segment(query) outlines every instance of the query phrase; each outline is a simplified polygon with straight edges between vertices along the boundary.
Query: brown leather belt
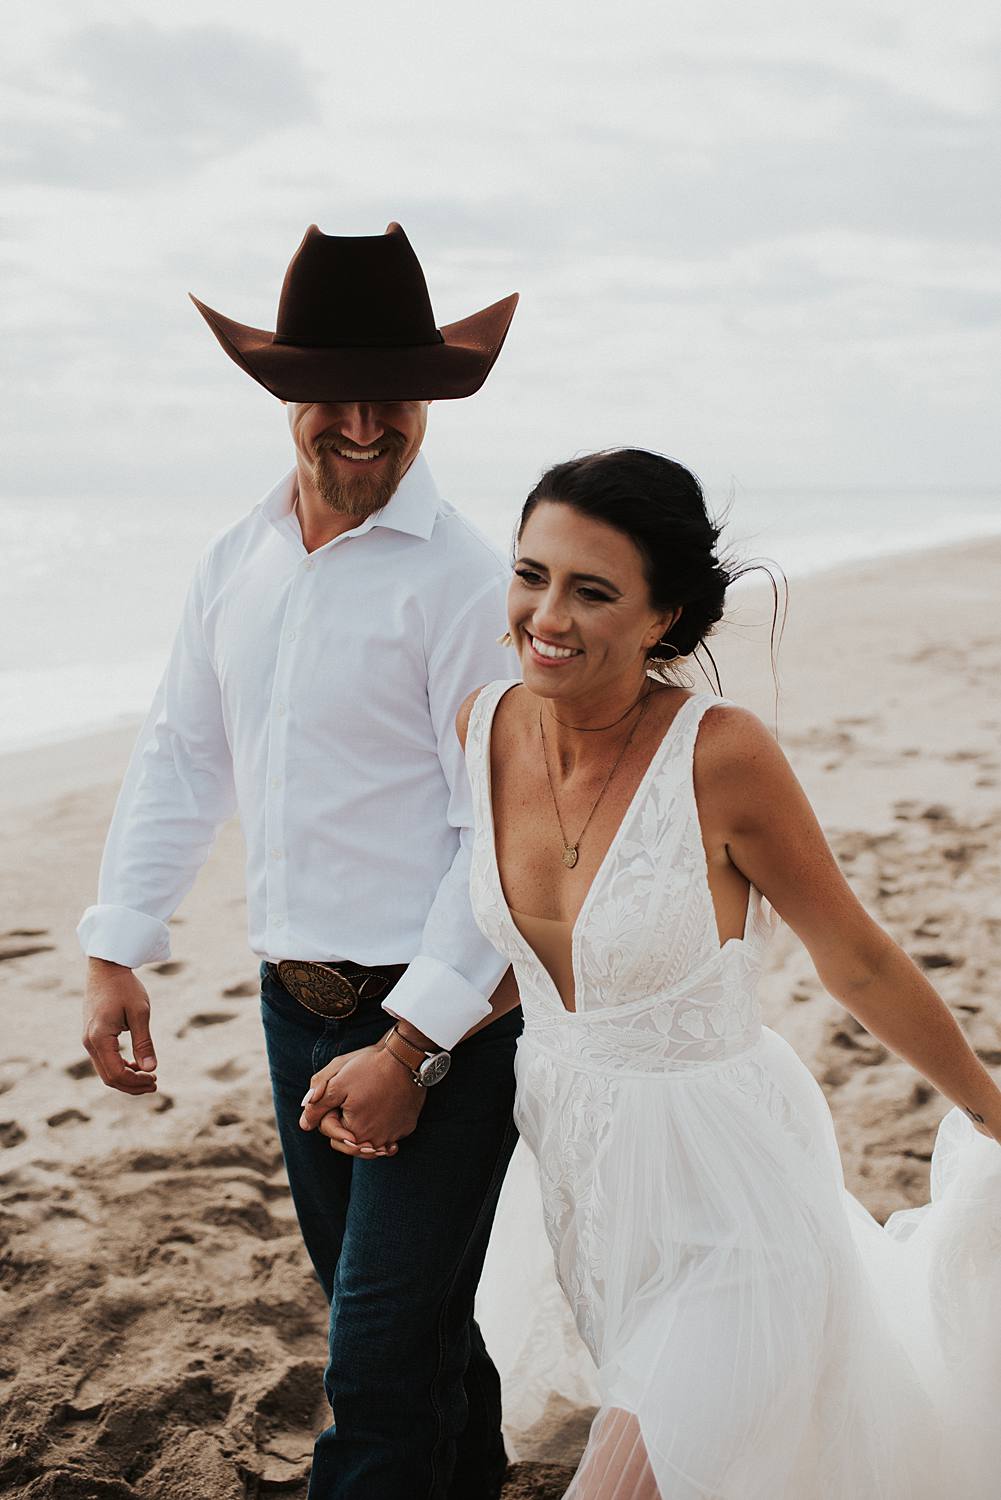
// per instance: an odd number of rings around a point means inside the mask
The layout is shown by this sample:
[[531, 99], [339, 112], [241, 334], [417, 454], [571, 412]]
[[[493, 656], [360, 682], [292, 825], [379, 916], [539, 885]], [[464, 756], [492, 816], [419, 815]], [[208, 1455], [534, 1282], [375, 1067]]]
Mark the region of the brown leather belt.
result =
[[404, 973], [407, 965], [403, 964], [370, 967], [348, 962], [328, 963], [293, 960], [284, 960], [277, 963], [267, 962], [268, 971], [297, 1002], [313, 1013], [326, 1018], [343, 1019], [353, 1014], [361, 1003], [381, 1001]]

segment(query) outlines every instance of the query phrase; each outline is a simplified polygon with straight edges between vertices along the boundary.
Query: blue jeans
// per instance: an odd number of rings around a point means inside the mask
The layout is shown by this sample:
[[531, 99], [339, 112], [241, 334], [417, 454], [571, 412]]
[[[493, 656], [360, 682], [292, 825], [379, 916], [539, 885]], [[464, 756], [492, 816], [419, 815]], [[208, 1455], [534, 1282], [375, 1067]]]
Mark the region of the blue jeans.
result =
[[506, 1460], [500, 1430], [500, 1383], [473, 1316], [473, 1302], [501, 1185], [517, 1137], [512, 1117], [514, 1088], [513, 1059], [522, 1023], [520, 1010], [501, 1018], [456, 1049], [450, 1073], [429, 1092], [415, 1134], [402, 1140], [397, 1157], [366, 1162], [336, 1153], [320, 1133], [299, 1130], [300, 1104], [312, 1074], [338, 1055], [373, 1043], [393, 1024], [377, 1003], [364, 1004], [345, 1020], [327, 1020], [304, 1009], [262, 967], [262, 1012], [280, 1140], [302, 1236], [330, 1306], [329, 1349], [325, 1386], [335, 1422], [316, 1439], [308, 1500], [494, 1500], [502, 1486]]

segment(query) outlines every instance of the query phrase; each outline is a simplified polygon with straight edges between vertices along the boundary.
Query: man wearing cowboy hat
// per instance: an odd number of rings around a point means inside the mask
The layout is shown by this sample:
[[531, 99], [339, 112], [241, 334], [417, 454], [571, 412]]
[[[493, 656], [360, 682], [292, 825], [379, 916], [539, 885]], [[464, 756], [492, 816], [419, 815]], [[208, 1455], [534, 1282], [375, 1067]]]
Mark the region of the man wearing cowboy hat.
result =
[[[332, 1309], [327, 1387], [335, 1423], [316, 1440], [310, 1500], [475, 1500], [498, 1495], [504, 1474], [498, 1379], [473, 1318], [473, 1299], [501, 1182], [514, 1144], [512, 1062], [520, 1020], [502, 962], [474, 925], [467, 894], [471, 799], [452, 722], [469, 690], [507, 670], [495, 638], [504, 621], [505, 566], [491, 547], [437, 492], [421, 450], [429, 400], [469, 396], [480, 387], [502, 347], [517, 295], [438, 330], [419, 263], [399, 224], [379, 236], [337, 239], [310, 227], [287, 271], [274, 333], [243, 326], [195, 301], [227, 354], [287, 407], [296, 464], [257, 508], [209, 547], [194, 576], [170, 662], [126, 776], [102, 860], [99, 899], [78, 929], [89, 962], [84, 1041], [105, 1084], [136, 1095], [156, 1088], [147, 994], [133, 969], [169, 956], [168, 920], [190, 886], [220, 824], [238, 809], [247, 843], [249, 939], [262, 961], [262, 1009], [279, 1131], [303, 1237]], [[118, 1035], [130, 1031], [134, 1060], [119, 1056]]]

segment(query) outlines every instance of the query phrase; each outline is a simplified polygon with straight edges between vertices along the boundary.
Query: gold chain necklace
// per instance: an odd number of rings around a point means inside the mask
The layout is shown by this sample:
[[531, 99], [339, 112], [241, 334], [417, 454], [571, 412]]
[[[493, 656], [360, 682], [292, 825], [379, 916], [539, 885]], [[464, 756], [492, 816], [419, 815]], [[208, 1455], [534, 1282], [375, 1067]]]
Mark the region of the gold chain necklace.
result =
[[549, 716], [562, 727], [570, 728], [576, 732], [604, 732], [620, 723], [654, 692], [664, 691], [664, 688], [652, 688], [646, 685], [634, 702], [623, 714], [609, 724], [602, 726], [576, 726], [561, 720], [552, 712]]
[[572, 869], [578, 861], [580, 843], [589, 825], [594, 813], [635, 734], [644, 716], [651, 695], [647, 693], [643, 700], [642, 708], [606, 778], [575, 842], [571, 844], [567, 840], [560, 814], [549, 766], [548, 753], [543, 722], [543, 713], [541, 703], [539, 714], [539, 727], [548, 784], [563, 845], [562, 862], [566, 868]]

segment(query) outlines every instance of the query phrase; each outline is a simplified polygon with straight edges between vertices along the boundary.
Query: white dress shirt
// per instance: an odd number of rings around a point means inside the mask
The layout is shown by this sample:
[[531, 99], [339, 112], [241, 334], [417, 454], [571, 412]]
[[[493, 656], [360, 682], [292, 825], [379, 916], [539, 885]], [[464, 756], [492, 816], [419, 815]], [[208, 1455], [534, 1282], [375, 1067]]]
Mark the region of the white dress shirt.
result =
[[294, 508], [294, 469], [264, 501], [211, 545], [196, 570], [168, 666], [123, 783], [104, 851], [97, 904], [87, 909], [77, 930], [85, 953], [131, 967], [169, 956], [168, 919], [189, 890], [222, 822], [238, 809], [246, 842], [249, 937], [254, 952], [264, 958], [410, 965], [385, 1002], [391, 1014], [407, 1019], [445, 1048], [490, 1012], [487, 1000], [507, 966], [474, 924], [467, 890], [473, 812], [464, 759], [453, 728], [457, 707], [473, 688], [511, 672], [511, 657], [495, 641], [505, 627], [507, 566], [467, 519], [439, 497], [426, 460], [419, 454], [384, 509], [310, 554], [305, 549]]

